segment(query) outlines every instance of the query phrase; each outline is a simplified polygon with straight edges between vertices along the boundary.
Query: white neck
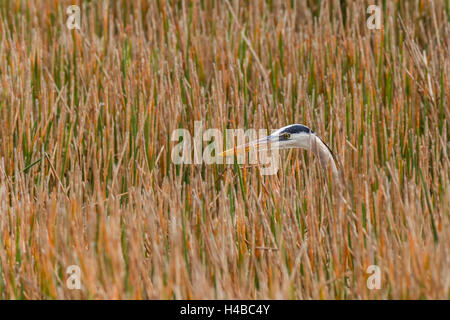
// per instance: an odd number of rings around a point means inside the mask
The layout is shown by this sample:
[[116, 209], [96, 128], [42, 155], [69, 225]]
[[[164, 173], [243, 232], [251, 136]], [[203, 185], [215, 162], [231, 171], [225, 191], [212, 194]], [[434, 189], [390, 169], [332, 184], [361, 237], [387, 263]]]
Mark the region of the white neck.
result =
[[319, 157], [319, 160], [323, 169], [327, 174], [330, 169], [334, 179], [340, 182], [340, 178], [339, 173], [336, 162], [332, 153], [325, 143], [317, 136], [315, 134], [311, 134], [310, 139], [310, 149], [315, 155]]

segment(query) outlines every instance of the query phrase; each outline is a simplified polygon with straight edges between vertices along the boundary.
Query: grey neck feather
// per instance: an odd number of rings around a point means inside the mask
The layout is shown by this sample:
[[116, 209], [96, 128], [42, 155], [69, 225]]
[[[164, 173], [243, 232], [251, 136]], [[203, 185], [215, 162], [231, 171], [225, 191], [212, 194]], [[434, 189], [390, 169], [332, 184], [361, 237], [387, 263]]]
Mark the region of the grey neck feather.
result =
[[314, 134], [311, 134], [310, 145], [310, 150], [318, 157], [322, 167], [326, 174], [330, 169], [334, 180], [341, 182], [340, 179], [339, 173], [336, 162], [332, 153], [328, 147], [319, 137]]

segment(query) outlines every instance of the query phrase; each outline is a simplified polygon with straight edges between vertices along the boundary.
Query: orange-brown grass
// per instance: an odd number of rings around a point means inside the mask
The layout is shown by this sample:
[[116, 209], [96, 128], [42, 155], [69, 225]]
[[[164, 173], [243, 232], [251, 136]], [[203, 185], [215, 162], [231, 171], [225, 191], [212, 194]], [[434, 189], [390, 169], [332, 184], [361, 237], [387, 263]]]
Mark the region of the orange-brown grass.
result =
[[[212, 299], [216, 298], [311, 299], [446, 299], [450, 298], [449, 77], [450, 1], [379, 1], [383, 11], [381, 31], [366, 28], [368, 1], [125, 1], [81, 1], [81, 30], [68, 30], [66, 9], [74, 1], [42, 0], [2, 0], [0, 10], [0, 299], [51, 299], [70, 298], [105, 299]], [[347, 186], [347, 204], [334, 195], [333, 184], [324, 175], [316, 158], [307, 152], [295, 150], [283, 152], [278, 174], [264, 177], [257, 166], [227, 165], [176, 165], [171, 161], [172, 131], [178, 127], [192, 131], [196, 120], [202, 120], [205, 128], [274, 129], [292, 123], [303, 123], [317, 132], [339, 157]], [[70, 290], [66, 284], [68, 265], [80, 266], [82, 290]], [[381, 290], [369, 290], [366, 284], [370, 264], [381, 268]]]

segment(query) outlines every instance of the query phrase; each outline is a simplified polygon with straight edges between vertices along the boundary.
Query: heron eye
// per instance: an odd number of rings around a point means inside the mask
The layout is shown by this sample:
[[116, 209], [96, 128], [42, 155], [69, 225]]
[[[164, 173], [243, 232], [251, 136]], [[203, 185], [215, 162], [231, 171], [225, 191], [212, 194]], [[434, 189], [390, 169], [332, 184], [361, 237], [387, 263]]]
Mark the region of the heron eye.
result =
[[291, 137], [290, 133], [284, 133], [283, 136], [284, 139], [289, 139]]

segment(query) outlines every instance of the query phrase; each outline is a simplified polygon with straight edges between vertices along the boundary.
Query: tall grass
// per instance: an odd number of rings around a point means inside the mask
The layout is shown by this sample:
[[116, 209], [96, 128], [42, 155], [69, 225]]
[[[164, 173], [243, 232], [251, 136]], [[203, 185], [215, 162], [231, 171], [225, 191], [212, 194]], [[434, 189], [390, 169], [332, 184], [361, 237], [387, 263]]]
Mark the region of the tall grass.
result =
[[[66, 9], [73, 1], [2, 0], [0, 10], [0, 299], [122, 298], [145, 299], [283, 298], [288, 299], [448, 299], [450, 295], [450, 196], [449, 135], [450, 1], [379, 1], [383, 11], [382, 30], [369, 30], [366, 25], [368, 1], [161, 1], [77, 1], [82, 8], [82, 30], [68, 30]], [[258, 167], [223, 165], [174, 165], [171, 159], [171, 132], [178, 127], [192, 131], [196, 120], [203, 120], [205, 128], [240, 128], [273, 129], [292, 123], [306, 123], [324, 139], [341, 161], [348, 190], [348, 204], [336, 198], [315, 157], [297, 149], [282, 154], [281, 168], [275, 176], [261, 176]], [[66, 268], [72, 264], [81, 267], [82, 290], [70, 290], [66, 285]], [[366, 284], [370, 264], [381, 268], [381, 290], [369, 290]]]

